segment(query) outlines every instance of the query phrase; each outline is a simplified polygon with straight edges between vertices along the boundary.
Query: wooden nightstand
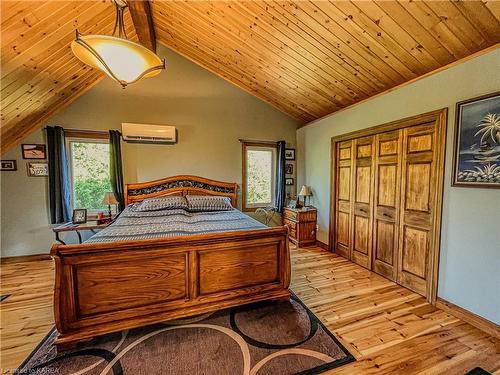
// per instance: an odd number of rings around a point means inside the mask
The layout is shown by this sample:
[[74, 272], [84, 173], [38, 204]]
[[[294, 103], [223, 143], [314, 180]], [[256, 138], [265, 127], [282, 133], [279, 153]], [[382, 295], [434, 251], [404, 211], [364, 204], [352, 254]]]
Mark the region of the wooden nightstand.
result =
[[316, 244], [316, 232], [317, 210], [313, 207], [306, 207], [302, 208], [284, 208], [283, 219], [284, 225], [288, 226], [289, 230], [289, 239], [299, 247], [306, 246], [311, 246]]

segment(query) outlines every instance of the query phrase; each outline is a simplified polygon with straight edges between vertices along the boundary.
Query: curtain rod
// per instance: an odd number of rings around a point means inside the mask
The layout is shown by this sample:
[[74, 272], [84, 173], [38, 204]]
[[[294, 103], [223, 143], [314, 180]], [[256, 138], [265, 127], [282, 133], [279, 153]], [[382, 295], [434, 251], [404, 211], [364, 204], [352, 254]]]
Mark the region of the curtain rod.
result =
[[271, 141], [255, 140], [243, 139], [239, 139], [239, 142], [244, 143], [254, 143], [263, 144], [274, 145], [274, 146], [279, 142], [277, 141]]

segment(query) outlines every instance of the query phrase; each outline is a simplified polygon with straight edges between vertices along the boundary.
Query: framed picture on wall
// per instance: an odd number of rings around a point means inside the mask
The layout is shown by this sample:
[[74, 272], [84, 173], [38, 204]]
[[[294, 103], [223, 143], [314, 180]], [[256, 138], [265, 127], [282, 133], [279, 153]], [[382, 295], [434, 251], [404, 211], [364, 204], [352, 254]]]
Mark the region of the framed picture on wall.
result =
[[293, 164], [291, 164], [287, 163], [286, 165], [285, 163], [285, 174], [293, 175]]
[[456, 108], [455, 140], [454, 155], [454, 165], [452, 177], [452, 186], [494, 188], [500, 188], [500, 92], [497, 92], [457, 103]]
[[295, 149], [285, 149], [285, 160], [295, 160]]
[[16, 160], [1, 160], [1, 171], [16, 171], [17, 169], [17, 164]]
[[48, 163], [46, 162], [30, 162], [28, 163], [27, 164], [27, 172], [29, 177], [45, 177], [49, 175], [48, 170]]
[[294, 179], [292, 178], [286, 178], [285, 181], [285, 185], [294, 185]]
[[43, 144], [22, 144], [21, 146], [23, 159], [46, 159], [46, 146]]

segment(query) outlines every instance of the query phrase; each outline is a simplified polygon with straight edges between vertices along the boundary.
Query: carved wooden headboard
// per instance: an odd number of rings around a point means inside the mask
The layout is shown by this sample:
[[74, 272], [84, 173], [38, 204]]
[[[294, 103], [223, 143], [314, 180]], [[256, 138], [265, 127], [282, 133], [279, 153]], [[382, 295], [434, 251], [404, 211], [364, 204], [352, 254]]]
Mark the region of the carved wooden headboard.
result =
[[125, 203], [128, 204], [141, 201], [147, 198], [163, 196], [170, 196], [175, 195], [179, 196], [194, 195], [211, 195], [226, 196], [230, 198], [233, 207], [237, 207], [237, 195], [238, 185], [235, 183], [230, 183], [213, 180], [197, 176], [185, 175], [179, 175], [149, 182], [130, 184], [126, 184], [125, 193]]

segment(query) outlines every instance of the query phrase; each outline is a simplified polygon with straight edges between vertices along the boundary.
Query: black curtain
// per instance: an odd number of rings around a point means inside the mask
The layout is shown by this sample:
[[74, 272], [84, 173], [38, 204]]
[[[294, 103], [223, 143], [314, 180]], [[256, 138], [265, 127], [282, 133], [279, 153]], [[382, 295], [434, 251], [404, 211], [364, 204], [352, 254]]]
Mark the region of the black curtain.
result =
[[285, 141], [278, 141], [277, 144], [277, 156], [276, 179], [275, 204], [278, 212], [282, 213], [285, 203], [286, 194], [285, 175], [285, 151], [286, 145]]
[[120, 213], [125, 207], [123, 185], [123, 174], [121, 152], [121, 132], [114, 130], [110, 130], [110, 174], [111, 183], [113, 192], [118, 202], [120, 203], [118, 205]]
[[51, 222], [53, 224], [63, 223], [71, 221], [72, 217], [70, 187], [68, 167], [68, 162], [66, 153], [64, 129], [58, 126], [46, 128], [47, 134], [49, 174], [49, 195]]

